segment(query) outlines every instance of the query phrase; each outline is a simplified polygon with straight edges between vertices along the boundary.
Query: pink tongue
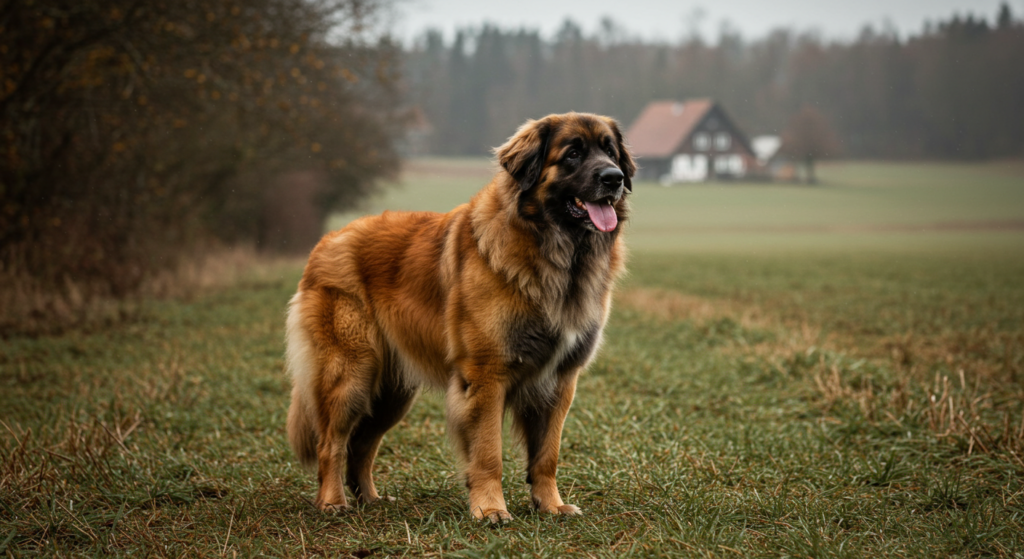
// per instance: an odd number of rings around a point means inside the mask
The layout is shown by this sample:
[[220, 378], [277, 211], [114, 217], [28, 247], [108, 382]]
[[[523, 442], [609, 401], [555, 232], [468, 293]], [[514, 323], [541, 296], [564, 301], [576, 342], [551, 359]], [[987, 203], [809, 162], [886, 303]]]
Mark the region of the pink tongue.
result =
[[604, 232], [609, 232], [614, 230], [617, 224], [617, 216], [611, 204], [602, 204], [590, 202], [584, 202], [591, 220], [598, 229]]

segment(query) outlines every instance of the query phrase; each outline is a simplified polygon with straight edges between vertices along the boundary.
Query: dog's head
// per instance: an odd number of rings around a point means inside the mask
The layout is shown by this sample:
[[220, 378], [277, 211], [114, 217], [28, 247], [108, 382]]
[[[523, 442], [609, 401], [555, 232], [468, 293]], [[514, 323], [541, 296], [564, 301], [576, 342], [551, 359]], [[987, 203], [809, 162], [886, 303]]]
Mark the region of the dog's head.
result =
[[618, 230], [618, 224], [626, 218], [627, 207], [624, 196], [632, 189], [631, 179], [636, 170], [636, 164], [627, 149], [616, 121], [608, 117], [579, 113], [567, 113], [527, 122], [502, 146], [496, 149], [499, 164], [509, 173], [518, 189], [519, 211], [523, 218], [535, 221], [547, 221], [568, 229], [586, 230], [597, 233], [610, 233]]

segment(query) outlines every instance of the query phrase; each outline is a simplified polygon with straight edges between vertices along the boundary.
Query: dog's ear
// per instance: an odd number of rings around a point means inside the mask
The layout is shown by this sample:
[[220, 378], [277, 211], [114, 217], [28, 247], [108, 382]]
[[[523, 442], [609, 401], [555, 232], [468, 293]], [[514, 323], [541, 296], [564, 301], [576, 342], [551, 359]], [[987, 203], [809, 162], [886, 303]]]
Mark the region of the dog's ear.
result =
[[625, 175], [623, 184], [627, 190], [632, 191], [632, 184], [631, 179], [635, 174], [637, 170], [637, 165], [625, 143], [617, 121], [606, 117], [607, 122], [613, 131], [616, 143], [616, 148], [619, 154], [617, 163], [620, 169]]
[[495, 149], [499, 164], [509, 173], [518, 184], [522, 191], [526, 191], [534, 187], [540, 178], [547, 157], [548, 143], [552, 127], [548, 118], [538, 121], [530, 120], [523, 124], [511, 138], [503, 145]]

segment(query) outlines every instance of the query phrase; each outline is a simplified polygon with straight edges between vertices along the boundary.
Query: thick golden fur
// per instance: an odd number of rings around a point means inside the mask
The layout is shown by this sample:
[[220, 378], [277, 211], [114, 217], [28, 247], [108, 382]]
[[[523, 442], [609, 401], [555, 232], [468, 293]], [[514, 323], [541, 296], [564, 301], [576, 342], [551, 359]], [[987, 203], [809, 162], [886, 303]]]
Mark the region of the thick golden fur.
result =
[[[501, 426], [507, 409], [527, 450], [527, 469], [533, 503], [542, 512], [578, 514], [580, 509], [562, 502], [555, 480], [562, 425], [574, 397], [577, 376], [596, 351], [609, 312], [613, 283], [624, 268], [624, 248], [619, 233], [628, 211], [626, 197], [635, 168], [614, 120], [594, 115], [571, 113], [528, 122], [496, 152], [502, 170], [470, 201], [445, 214], [388, 212], [359, 220], [324, 237], [312, 252], [297, 290], [289, 305], [287, 327], [287, 367], [294, 382], [287, 434], [300, 460], [317, 466], [320, 485], [316, 503], [322, 510], [347, 506], [344, 484], [362, 503], [379, 499], [370, 470], [383, 435], [405, 415], [421, 385], [445, 389], [449, 436], [463, 464], [471, 511], [478, 519], [510, 520], [501, 488]], [[574, 218], [565, 208], [574, 198], [611, 204], [619, 220], [613, 231], [599, 231], [588, 218]], [[622, 182], [608, 184], [599, 172], [613, 168]]]

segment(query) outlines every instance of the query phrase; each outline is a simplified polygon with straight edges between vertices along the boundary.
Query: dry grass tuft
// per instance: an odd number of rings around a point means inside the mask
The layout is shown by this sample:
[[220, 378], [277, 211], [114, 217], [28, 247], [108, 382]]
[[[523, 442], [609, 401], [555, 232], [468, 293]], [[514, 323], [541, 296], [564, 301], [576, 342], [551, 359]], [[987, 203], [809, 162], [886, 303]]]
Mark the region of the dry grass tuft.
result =
[[871, 421], [889, 421], [902, 425], [910, 423], [925, 427], [938, 438], [954, 443], [968, 454], [979, 453], [1007, 452], [1024, 466], [1024, 418], [1019, 405], [1024, 398], [1018, 382], [1020, 359], [1013, 353], [1021, 351], [1017, 335], [991, 333], [979, 336], [979, 331], [928, 337], [905, 334], [884, 340], [871, 360], [878, 371], [873, 375], [848, 367], [849, 360], [835, 355], [829, 362], [823, 357], [812, 373], [811, 378], [826, 410], [852, 403]]
[[940, 440], [945, 440], [960, 448], [969, 456], [975, 453], [1006, 453], [1014, 457], [1015, 461], [1024, 467], [1024, 415], [1006, 400], [1020, 401], [975, 376], [970, 382], [964, 369], [959, 369], [955, 378], [937, 372], [930, 383], [904, 373], [898, 374], [895, 384], [887, 387], [878, 385], [869, 377], [844, 371], [840, 366], [832, 364], [813, 373], [812, 378], [826, 412], [853, 403], [865, 417], [874, 422], [888, 421], [899, 425], [914, 424], [924, 427]]
[[726, 351], [736, 351], [809, 384], [825, 414], [853, 407], [871, 422], [914, 423], [925, 427], [938, 438], [959, 446], [966, 454], [1007, 452], [1019, 462], [1024, 455], [1024, 415], [1016, 404], [1024, 400], [1019, 381], [1024, 377], [1024, 334], [1001, 332], [990, 326], [928, 336], [910, 333], [879, 338], [874, 344], [858, 344], [855, 338], [835, 332], [824, 336], [821, 328], [804, 320], [786, 320], [760, 308], [726, 300], [713, 300], [669, 290], [636, 288], [621, 293], [616, 302], [623, 307], [662, 321], [690, 321], [700, 325], [731, 319], [745, 329], [769, 331], [773, 335], [758, 337], [756, 343], [731, 345]]
[[874, 418], [877, 410], [875, 390], [870, 382], [863, 380], [856, 386], [843, 378], [839, 368], [835, 364], [827, 367], [822, 363], [824, 371], [819, 370], [813, 373], [811, 377], [826, 410], [830, 410], [839, 405], [844, 405], [851, 402], [855, 403], [866, 417]]
[[[910, 333], [881, 340], [879, 353], [887, 353], [903, 384], [918, 396], [909, 402], [910, 406], [924, 398], [922, 409], [923, 420], [938, 437], [959, 441], [969, 454], [977, 450], [984, 452], [1004, 450], [1019, 458], [1024, 452], [1024, 415], [1016, 404], [1024, 401], [1024, 392], [1021, 388], [1022, 368], [1024, 361], [1024, 335], [1018, 332], [1000, 332], [994, 326], [988, 325], [961, 331], [923, 337]], [[1021, 414], [1019, 422], [1013, 418]]]
[[[926, 404], [923, 410], [923, 417], [929, 428], [941, 438], [949, 439], [962, 445], [966, 441], [966, 451], [969, 456], [976, 450], [986, 453], [1003, 450], [1011, 454], [1023, 466], [1021, 459], [1024, 454], [1024, 416], [1017, 422], [1011, 419], [1011, 412], [998, 409], [995, 392], [990, 388], [984, 388], [979, 376], [972, 385], [967, 382], [964, 369], [959, 369], [957, 380], [951, 381], [949, 376], [937, 374], [928, 392]], [[985, 417], [1003, 417], [1001, 422], [986, 421]]]
[[269, 255], [260, 253], [250, 247], [234, 247], [214, 250], [185, 261], [175, 268], [155, 275], [143, 286], [142, 295], [153, 297], [193, 297], [207, 290], [229, 286], [245, 280], [261, 283], [279, 275], [281, 269], [294, 269], [305, 261], [304, 257]]
[[729, 301], [712, 300], [666, 289], [635, 288], [617, 294], [616, 303], [626, 308], [666, 321], [690, 320], [701, 323], [726, 318], [732, 319], [745, 328], [763, 328], [769, 324], [762, 312], [756, 307], [740, 305]]
[[191, 298], [205, 291], [235, 284], [244, 279], [259, 283], [279, 274], [280, 270], [295, 267], [300, 259], [296, 257], [270, 256], [259, 253], [250, 247], [217, 247], [193, 255], [172, 268], [157, 272], [144, 280], [133, 295], [126, 297], [114, 297], [104, 287], [66, 277], [59, 287], [45, 286], [31, 276], [0, 272], [0, 337], [15, 335], [37, 336], [59, 334], [73, 329], [101, 327], [137, 318], [142, 309], [143, 301], [148, 298]]

